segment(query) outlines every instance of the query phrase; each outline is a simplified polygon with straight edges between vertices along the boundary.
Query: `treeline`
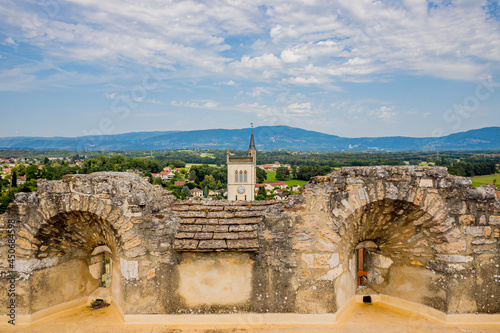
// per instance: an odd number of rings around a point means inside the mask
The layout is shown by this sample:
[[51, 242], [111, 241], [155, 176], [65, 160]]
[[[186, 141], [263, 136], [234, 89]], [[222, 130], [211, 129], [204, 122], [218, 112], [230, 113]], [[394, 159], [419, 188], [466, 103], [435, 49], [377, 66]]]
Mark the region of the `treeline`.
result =
[[162, 171], [165, 166], [171, 166], [177, 168], [185, 167], [185, 162], [176, 159], [170, 160], [158, 160], [146, 158], [140, 158], [117, 156], [109, 157], [99, 156], [97, 157], [88, 159], [84, 161], [81, 167], [81, 173], [89, 173], [101, 171], [110, 171], [123, 172], [129, 170], [136, 170], [141, 171], [144, 175], [148, 175], [151, 173], [157, 173]]
[[312, 177], [319, 176], [323, 176], [328, 174], [333, 171], [333, 168], [326, 166], [322, 166], [318, 165], [310, 166], [302, 165], [304, 166], [291, 166], [292, 171], [285, 167], [281, 167], [277, 168], [276, 173], [276, 180], [283, 181], [291, 179], [295, 179], [309, 181]]
[[[395, 165], [401, 165], [407, 162], [412, 165], [417, 165], [423, 162], [449, 166], [454, 162], [460, 161], [468, 163], [500, 163], [500, 153], [489, 151], [460, 151], [405, 151], [397, 152], [375, 151], [363, 151], [359, 152], [343, 151], [320, 152], [282, 151], [258, 151], [257, 158], [257, 164], [273, 164], [276, 160], [283, 164], [312, 166], [316, 165], [333, 167], [352, 166]], [[0, 151], [0, 158], [33, 158], [56, 157], [83, 158], [96, 158], [101, 155], [108, 157], [123, 157], [144, 158], [158, 161], [163, 164], [167, 163], [182, 167], [178, 162], [186, 163], [226, 165], [226, 150], [212, 149], [178, 149], [180, 150], [157, 151], [144, 150], [140, 151], [110, 151], [100, 152], [94, 151], [90, 152], [78, 151], [40, 151], [24, 150], [20, 151], [10, 150]], [[236, 155], [246, 155], [247, 151], [232, 151]]]
[[193, 180], [196, 183], [200, 183], [204, 181], [207, 176], [211, 176], [217, 184], [217, 182], [221, 182], [222, 186], [227, 186], [227, 167], [215, 167], [206, 164], [202, 165], [193, 165], [190, 169], [189, 180]]
[[452, 166], [448, 166], [448, 172], [453, 175], [460, 176], [471, 177], [476, 176], [493, 174], [497, 171], [495, 163], [488, 162], [484, 163], [478, 163], [456, 162]]

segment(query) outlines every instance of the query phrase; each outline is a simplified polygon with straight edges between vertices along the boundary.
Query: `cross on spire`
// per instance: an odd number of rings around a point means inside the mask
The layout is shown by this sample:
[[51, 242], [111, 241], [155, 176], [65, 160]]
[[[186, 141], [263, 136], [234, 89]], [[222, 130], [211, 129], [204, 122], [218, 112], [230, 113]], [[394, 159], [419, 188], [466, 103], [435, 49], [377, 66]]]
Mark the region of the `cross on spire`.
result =
[[251, 123], [251, 136], [249, 150], [256, 150], [254, 139], [253, 128], [253, 123]]

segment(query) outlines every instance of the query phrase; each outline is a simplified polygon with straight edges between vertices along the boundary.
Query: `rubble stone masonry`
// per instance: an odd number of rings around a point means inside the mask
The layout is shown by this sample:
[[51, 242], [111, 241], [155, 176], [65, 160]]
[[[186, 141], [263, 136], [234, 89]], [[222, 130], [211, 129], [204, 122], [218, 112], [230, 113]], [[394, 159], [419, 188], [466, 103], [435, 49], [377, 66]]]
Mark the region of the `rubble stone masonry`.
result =
[[[167, 191], [134, 175], [125, 173], [96, 173], [88, 175], [67, 175], [62, 180], [42, 183], [36, 193], [19, 193], [5, 214], [0, 216], [2, 228], [0, 269], [8, 270], [6, 221], [16, 220], [17, 311], [21, 315], [27, 315], [95, 293], [100, 284], [96, 278], [92, 252], [99, 246], [109, 247], [112, 265], [110, 294], [125, 314], [212, 314], [242, 312], [271, 313], [335, 313], [358, 292], [386, 295], [427, 306], [449, 314], [473, 313], [500, 314], [500, 206], [494, 190], [473, 187], [469, 178], [449, 176], [445, 167], [382, 166], [343, 168], [323, 177], [316, 177], [302, 187], [302, 193], [283, 201], [228, 202], [223, 200], [178, 201]], [[357, 250], [364, 248], [363, 270], [367, 271], [366, 289], [357, 291]], [[2, 279], [0, 292], [7, 293], [7, 283]]]

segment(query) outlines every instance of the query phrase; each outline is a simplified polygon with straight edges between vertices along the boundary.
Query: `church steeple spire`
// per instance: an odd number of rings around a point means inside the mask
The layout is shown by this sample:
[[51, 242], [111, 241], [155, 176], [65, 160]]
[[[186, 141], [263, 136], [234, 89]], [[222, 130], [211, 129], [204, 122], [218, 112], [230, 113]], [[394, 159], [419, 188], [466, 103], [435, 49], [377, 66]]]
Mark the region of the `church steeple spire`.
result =
[[251, 133], [251, 137], [250, 141], [249, 150], [256, 150], [254, 139], [253, 128], [253, 123], [251, 123], [251, 129], [252, 127]]

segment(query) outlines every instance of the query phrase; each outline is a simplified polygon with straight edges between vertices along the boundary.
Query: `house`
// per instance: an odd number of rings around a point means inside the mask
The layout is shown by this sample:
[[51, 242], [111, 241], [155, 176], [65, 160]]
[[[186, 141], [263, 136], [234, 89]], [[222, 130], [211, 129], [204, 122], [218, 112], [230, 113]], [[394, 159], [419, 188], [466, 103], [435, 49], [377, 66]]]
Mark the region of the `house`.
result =
[[287, 198], [288, 194], [284, 193], [279, 193], [277, 194], [273, 197], [277, 200], [285, 200]]
[[82, 162], [78, 162], [80, 161], [76, 162], [76, 165], [80, 167], [82, 167], [80, 166], [84, 163]]
[[174, 181], [174, 185], [177, 186], [184, 186], [186, 183], [186, 181]]
[[299, 191], [301, 187], [300, 185], [293, 185], [290, 187], [290, 191], [293, 192]]
[[202, 198], [203, 196], [203, 190], [202, 190], [199, 188], [194, 188], [190, 190], [191, 193], [193, 197], [195, 197]]
[[163, 171], [159, 173], [153, 173], [151, 174], [153, 178], [159, 177], [163, 180], [161, 181], [168, 181], [172, 179], [175, 175], [174, 173], [170, 172]]
[[223, 196], [227, 196], [228, 192], [227, 193], [227, 189], [221, 188], [217, 190], [215, 190], [216, 195], [217, 194], [219, 194]]
[[269, 194], [270, 194], [270, 192], [273, 188], [272, 186], [268, 184], [258, 183], [257, 183], [255, 187], [256, 189], [256, 193], [258, 193], [259, 186], [260, 187], [264, 187], [266, 189], [266, 193]]
[[287, 189], [288, 185], [286, 183], [278, 181], [268, 181], [264, 182], [266, 189], [272, 190], [273, 189], [276, 187], [278, 187], [282, 189]]
[[26, 179], [25, 176], [18, 176], [17, 179], [17, 185], [22, 185], [26, 183]]
[[270, 170], [271, 166], [270, 164], [262, 164], [264, 165], [259, 165], [258, 167], [264, 170]]
[[166, 166], [168, 167], [164, 167], [163, 170], [163, 171], [167, 172], [171, 172], [172, 171], [170, 167]]
[[496, 189], [497, 187], [496, 185], [490, 184], [483, 184], [479, 186], [482, 188], [492, 188]]
[[279, 161], [277, 161], [269, 168], [273, 171], [276, 171], [278, 167], [279, 168], [281, 166]]

